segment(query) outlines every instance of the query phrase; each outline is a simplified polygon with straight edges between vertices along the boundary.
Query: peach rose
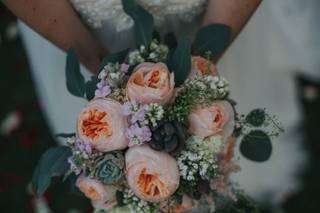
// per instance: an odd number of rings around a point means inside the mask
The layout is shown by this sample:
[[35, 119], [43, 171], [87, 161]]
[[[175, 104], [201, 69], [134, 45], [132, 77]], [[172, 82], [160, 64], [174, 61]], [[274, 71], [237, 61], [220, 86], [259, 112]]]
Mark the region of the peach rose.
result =
[[126, 161], [127, 181], [129, 186], [135, 194], [137, 196], [143, 200], [151, 202], [161, 202], [167, 199], [178, 189], [180, 176], [177, 163], [175, 159], [167, 153], [153, 150], [147, 145], [138, 146], [132, 147], [127, 151], [126, 156]]
[[193, 56], [192, 59], [192, 64], [191, 71], [189, 75], [189, 78], [193, 78], [196, 75], [202, 76], [206, 75], [210, 75], [214, 76], [217, 75], [217, 70], [214, 64], [206, 59], [202, 57], [198, 56]]
[[136, 67], [133, 73], [130, 77], [127, 84], [126, 92], [127, 96], [130, 101], [136, 101], [145, 104], [154, 103], [158, 103], [163, 105], [169, 102], [173, 95], [174, 91], [174, 77], [173, 73], [170, 73], [167, 67], [164, 63], [142, 63]]
[[102, 98], [98, 98], [90, 102], [82, 111], [78, 116], [77, 127], [77, 133], [80, 138], [85, 141], [91, 143], [94, 148], [102, 152], [125, 149], [128, 145], [128, 141], [125, 132], [126, 132], [127, 124], [125, 117], [121, 114], [121, 104], [111, 99]]
[[199, 107], [191, 112], [188, 118], [189, 124], [190, 125], [189, 130], [190, 133], [201, 137], [206, 137], [218, 134], [224, 136], [225, 139], [231, 135], [233, 131], [234, 127], [234, 111], [230, 103], [226, 101], [216, 101], [210, 105], [212, 106], [206, 107]]
[[166, 212], [181, 213], [193, 210], [193, 209], [197, 208], [198, 204], [198, 202], [194, 200], [189, 196], [185, 194], [182, 197], [182, 203], [180, 204], [174, 204], [170, 206], [168, 206], [168, 201], [165, 201], [160, 204], [160, 208], [162, 212]]
[[107, 203], [108, 202], [113, 203], [116, 198], [116, 187], [115, 187], [111, 185], [105, 185], [100, 182], [100, 181], [83, 176], [85, 175], [80, 175], [82, 176], [79, 176], [76, 182], [76, 185], [79, 189], [81, 191], [85, 194], [85, 196], [92, 200], [94, 202], [103, 202]]
[[112, 199], [108, 200], [104, 200], [92, 201], [92, 206], [93, 206], [95, 210], [100, 210], [100, 211], [102, 210], [107, 211], [111, 209], [117, 205], [117, 200], [115, 195]]

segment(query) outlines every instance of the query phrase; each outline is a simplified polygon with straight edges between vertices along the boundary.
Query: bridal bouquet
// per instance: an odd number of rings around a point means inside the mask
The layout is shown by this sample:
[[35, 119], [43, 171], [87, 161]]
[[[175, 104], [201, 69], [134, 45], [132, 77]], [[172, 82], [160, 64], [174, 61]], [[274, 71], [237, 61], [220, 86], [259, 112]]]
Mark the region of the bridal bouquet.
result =
[[[134, 31], [138, 49], [128, 49], [107, 56], [103, 61], [99, 75], [86, 82], [80, 72], [79, 63], [73, 51], [68, 52], [66, 71], [68, 90], [74, 95], [87, 98], [89, 102], [79, 114], [75, 127], [75, 133], [57, 135], [66, 138], [67, 146], [60, 146], [49, 150], [42, 156], [33, 176], [33, 187], [36, 195], [42, 195], [50, 184], [51, 177], [63, 175], [65, 180], [71, 180], [84, 195], [90, 199], [95, 209], [113, 212], [184, 212], [196, 209], [201, 212], [227, 211], [234, 212], [256, 212], [255, 206], [247, 203], [239, 204], [239, 200], [245, 197], [231, 184], [230, 175], [240, 169], [233, 158], [237, 138], [241, 138], [240, 151], [247, 158], [261, 162], [267, 160], [272, 152], [270, 138], [279, 134], [282, 130], [277, 120], [263, 109], [255, 109], [247, 115], [239, 115], [236, 110], [236, 103], [229, 97], [230, 91], [228, 81], [219, 75], [213, 63], [213, 57], [221, 53], [229, 45], [230, 27], [219, 24], [206, 26], [197, 33], [193, 45], [187, 38], [177, 41], [173, 34], [166, 34], [163, 39], [154, 29], [152, 16], [132, 0], [124, 0], [123, 4], [124, 10], [135, 22]], [[227, 198], [239, 206], [232, 207], [224, 203]]]

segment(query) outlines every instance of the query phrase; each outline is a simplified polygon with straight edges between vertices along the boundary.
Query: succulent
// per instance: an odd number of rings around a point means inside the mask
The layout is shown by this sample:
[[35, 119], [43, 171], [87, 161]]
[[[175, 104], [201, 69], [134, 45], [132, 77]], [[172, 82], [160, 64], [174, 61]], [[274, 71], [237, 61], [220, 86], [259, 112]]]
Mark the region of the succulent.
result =
[[121, 152], [115, 151], [113, 152], [109, 152], [102, 156], [97, 158], [95, 162], [96, 162], [94, 170], [94, 177], [95, 177], [105, 184], [112, 184], [116, 183], [123, 177], [124, 171], [125, 160], [123, 155]]
[[160, 122], [158, 126], [153, 129], [152, 130], [152, 139], [149, 143], [151, 147], [152, 148], [156, 150], [162, 150], [174, 155], [178, 154], [184, 147], [185, 146], [185, 142], [187, 138], [187, 130], [186, 126], [182, 123], [177, 121], [167, 121], [165, 122]]

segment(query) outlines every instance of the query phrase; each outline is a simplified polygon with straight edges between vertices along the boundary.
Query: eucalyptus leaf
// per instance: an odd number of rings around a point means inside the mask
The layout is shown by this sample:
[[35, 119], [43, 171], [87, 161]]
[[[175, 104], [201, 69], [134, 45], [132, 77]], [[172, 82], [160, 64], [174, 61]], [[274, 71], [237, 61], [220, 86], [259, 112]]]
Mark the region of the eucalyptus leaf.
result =
[[265, 121], [266, 117], [266, 115], [265, 110], [261, 109], [255, 109], [251, 111], [246, 117], [246, 122], [256, 127], [262, 126]]
[[70, 49], [67, 54], [66, 69], [66, 83], [68, 91], [73, 95], [79, 97], [84, 97], [85, 91], [85, 81], [83, 76], [80, 71], [80, 64], [75, 52], [73, 49]]
[[67, 180], [69, 184], [70, 188], [69, 188], [71, 193], [75, 195], [77, 195], [81, 197], [85, 197], [85, 196], [79, 189], [76, 185], [76, 183], [78, 176], [73, 173], [69, 175], [67, 179]]
[[154, 29], [153, 36], [152, 35], [153, 39], [155, 39], [160, 42], [161, 42], [161, 37], [159, 32], [155, 30]]
[[272, 146], [271, 141], [269, 137], [264, 131], [260, 130], [252, 130], [249, 134], [245, 135], [242, 140], [240, 146], [240, 152], [247, 158], [253, 161], [259, 162], [263, 162], [268, 160], [270, 158], [272, 151]]
[[154, 21], [152, 15], [150, 14], [134, 0], [122, 0], [123, 8], [126, 13], [134, 20], [134, 32], [136, 40], [138, 46], [143, 45], [147, 47], [150, 43], [151, 42], [154, 30]]
[[230, 41], [231, 33], [231, 29], [229, 26], [222, 24], [211, 24], [200, 29], [196, 36], [194, 43], [195, 50], [202, 55], [209, 51], [214, 55], [217, 55], [222, 53], [228, 46]]
[[75, 133], [59, 133], [54, 136], [64, 138], [74, 137], [75, 135]]
[[65, 146], [60, 146], [58, 147], [52, 148], [48, 150], [42, 155], [33, 175], [32, 180], [32, 184], [34, 191], [37, 196], [41, 196], [46, 191], [49, 186], [51, 182], [51, 178], [56, 176], [60, 176], [64, 174], [68, 171], [70, 167], [68, 162], [67, 160], [71, 155], [72, 154], [70, 148]]
[[117, 190], [116, 193], [116, 197], [117, 203], [119, 207], [125, 206], [125, 203], [123, 202], [124, 198], [124, 195], [122, 191]]
[[168, 46], [170, 50], [175, 50], [177, 46], [178, 43], [175, 35], [173, 34], [175, 33], [167, 33], [164, 38], [164, 43]]
[[114, 53], [106, 55], [103, 59], [100, 65], [100, 70], [104, 68], [108, 63], [123, 63], [129, 51], [129, 48], [128, 48], [126, 49], [125, 49], [121, 51]]
[[96, 86], [98, 82], [99, 82], [97, 77], [93, 76], [92, 76], [90, 80], [86, 82], [86, 86], [85, 84], [86, 90], [86, 97], [88, 101], [89, 99], [89, 101], [93, 99], [95, 95], [95, 91], [97, 88], [97, 86]]
[[184, 83], [184, 82], [187, 78], [190, 72], [191, 68], [191, 43], [189, 39], [186, 38], [179, 41], [178, 40], [178, 45], [175, 51], [172, 56], [171, 60], [169, 64], [170, 70], [174, 72], [175, 82], [175, 86], [177, 87]]

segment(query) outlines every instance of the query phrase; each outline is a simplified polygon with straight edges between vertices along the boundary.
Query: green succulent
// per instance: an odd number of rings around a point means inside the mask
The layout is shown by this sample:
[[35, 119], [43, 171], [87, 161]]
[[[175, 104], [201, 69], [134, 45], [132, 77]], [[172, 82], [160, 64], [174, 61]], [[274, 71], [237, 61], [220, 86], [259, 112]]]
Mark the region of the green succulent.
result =
[[122, 179], [124, 172], [125, 159], [124, 158], [123, 153], [122, 153], [118, 151], [113, 151], [115, 152], [109, 152], [102, 156], [97, 158], [95, 162], [94, 175], [95, 177], [105, 184], [112, 184], [116, 183]]
[[182, 123], [177, 121], [169, 121], [165, 122], [161, 122], [157, 127], [152, 130], [152, 139], [149, 143], [151, 147], [152, 148], [156, 150], [162, 151], [162, 150], [174, 155], [178, 154], [185, 146], [185, 142], [187, 138], [187, 130], [186, 126]]

